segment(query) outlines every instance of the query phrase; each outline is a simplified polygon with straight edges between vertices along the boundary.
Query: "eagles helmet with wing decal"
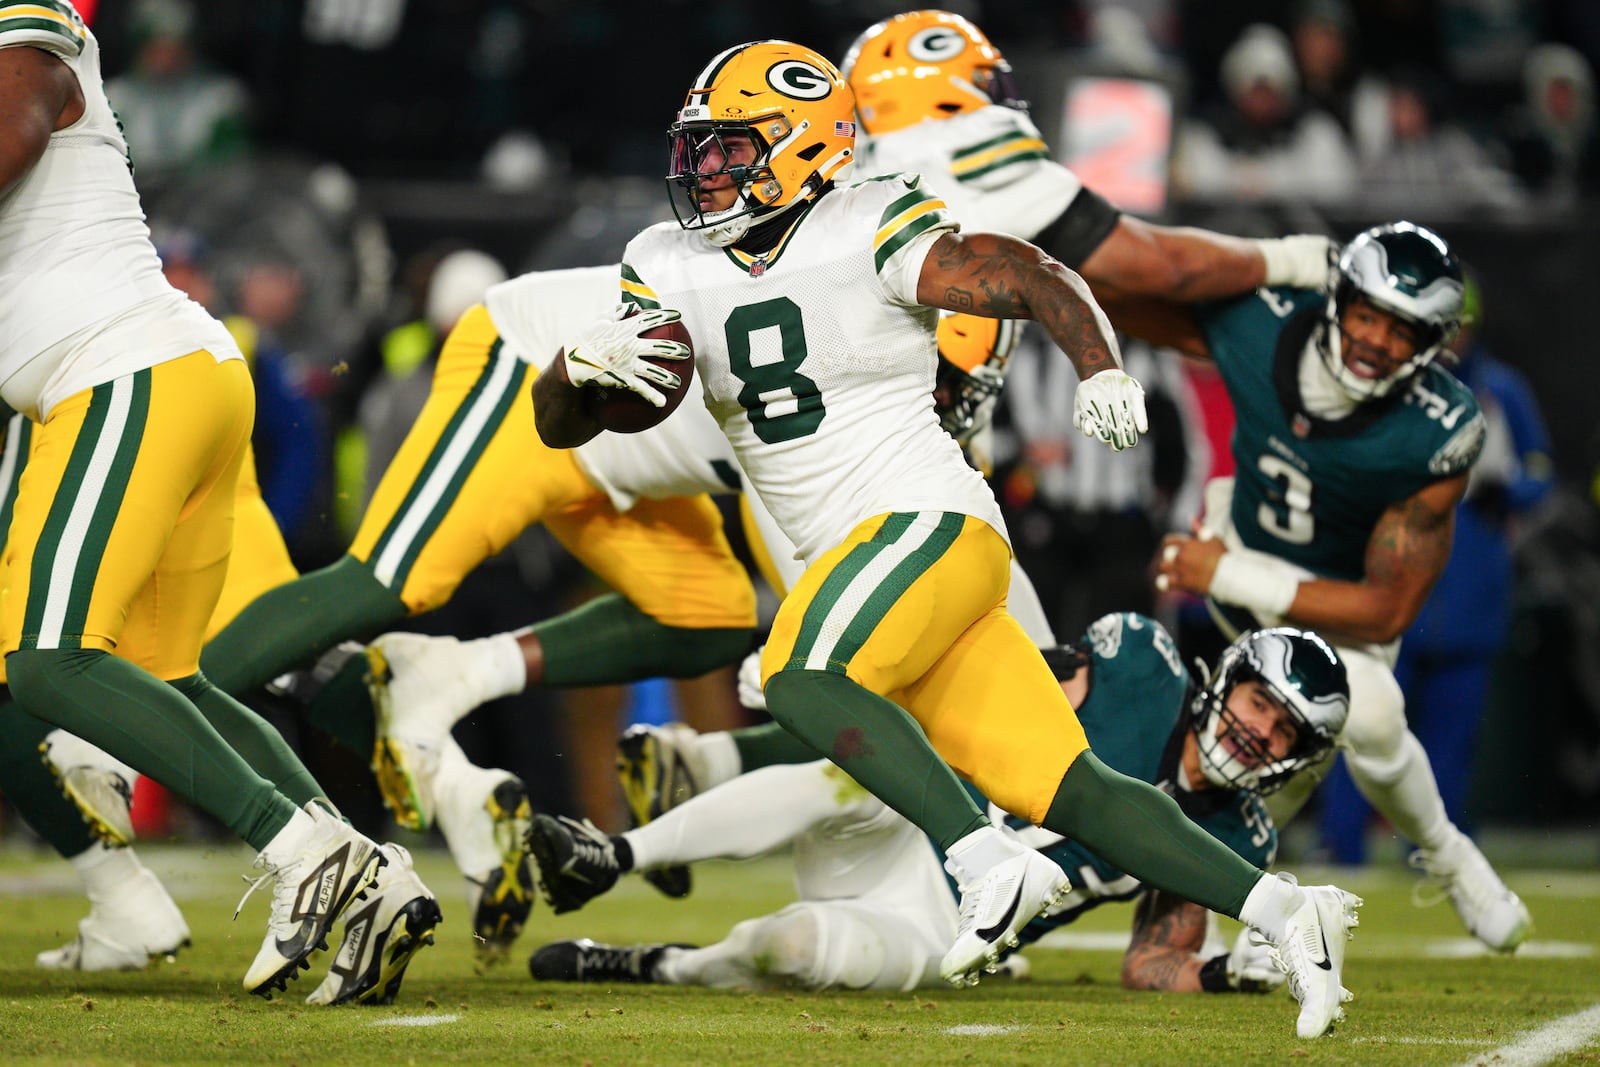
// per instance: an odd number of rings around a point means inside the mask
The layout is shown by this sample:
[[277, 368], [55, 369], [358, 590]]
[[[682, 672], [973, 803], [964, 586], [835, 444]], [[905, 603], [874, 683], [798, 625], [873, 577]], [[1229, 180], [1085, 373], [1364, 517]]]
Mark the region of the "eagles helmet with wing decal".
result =
[[994, 104], [1026, 110], [1027, 104], [1018, 94], [1009, 64], [979, 28], [962, 16], [939, 10], [922, 10], [896, 15], [869, 28], [851, 45], [843, 64], [844, 74], [856, 96], [863, 131], [877, 136], [930, 119], [941, 119]]
[[[1464, 288], [1461, 264], [1444, 240], [1430, 230], [1409, 222], [1397, 222], [1369, 228], [1350, 241], [1339, 255], [1318, 344], [1322, 357], [1343, 390], [1357, 402], [1383, 397], [1438, 356], [1455, 337], [1462, 313]], [[1415, 327], [1419, 340], [1413, 357], [1387, 376], [1368, 379], [1357, 374], [1344, 364], [1341, 322], [1345, 307], [1359, 298]]]
[[[812, 50], [790, 42], [769, 40], [738, 45], [717, 55], [698, 76], [668, 133], [671, 156], [667, 182], [679, 223], [686, 230], [702, 231], [719, 248], [737, 243], [754, 224], [814, 198], [831, 181], [844, 179], [855, 161], [854, 97], [833, 63]], [[738, 193], [731, 207], [713, 211], [704, 209], [703, 183], [726, 175]], [[734, 140], [748, 137], [756, 148], [752, 162], [732, 163]]]
[[[1227, 647], [1189, 707], [1190, 723], [1197, 739], [1202, 774], [1216, 786], [1268, 794], [1282, 787], [1297, 773], [1321, 760], [1332, 748], [1348, 717], [1350, 697], [1346, 669], [1334, 650], [1316, 634], [1291, 627], [1278, 627], [1246, 633]], [[1297, 736], [1286, 756], [1273, 760], [1265, 739], [1243, 725], [1226, 704], [1235, 687], [1246, 681], [1258, 681], [1272, 698], [1287, 708]]]

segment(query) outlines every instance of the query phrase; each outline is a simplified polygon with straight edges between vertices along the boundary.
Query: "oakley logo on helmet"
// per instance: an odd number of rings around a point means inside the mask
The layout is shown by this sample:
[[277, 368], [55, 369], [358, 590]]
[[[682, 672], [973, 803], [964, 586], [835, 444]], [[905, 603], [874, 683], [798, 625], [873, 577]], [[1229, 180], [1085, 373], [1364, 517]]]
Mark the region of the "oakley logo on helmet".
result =
[[829, 77], [817, 67], [803, 61], [789, 60], [776, 64], [767, 71], [767, 83], [780, 94], [801, 100], [818, 100], [827, 96], [832, 88]]
[[936, 63], [948, 60], [960, 54], [967, 47], [967, 42], [962, 35], [946, 27], [932, 27], [913, 36], [907, 44], [907, 51], [911, 58], [919, 62]]

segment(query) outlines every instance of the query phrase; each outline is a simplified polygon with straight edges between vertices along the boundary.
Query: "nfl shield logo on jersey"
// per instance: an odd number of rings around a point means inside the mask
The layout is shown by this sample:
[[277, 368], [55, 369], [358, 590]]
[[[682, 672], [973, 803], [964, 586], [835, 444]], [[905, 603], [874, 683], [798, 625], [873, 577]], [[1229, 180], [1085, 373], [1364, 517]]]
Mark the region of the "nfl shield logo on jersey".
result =
[[749, 270], [750, 277], [758, 277], [762, 276], [767, 268], [767, 263], [765, 259], [757, 259], [752, 264]]

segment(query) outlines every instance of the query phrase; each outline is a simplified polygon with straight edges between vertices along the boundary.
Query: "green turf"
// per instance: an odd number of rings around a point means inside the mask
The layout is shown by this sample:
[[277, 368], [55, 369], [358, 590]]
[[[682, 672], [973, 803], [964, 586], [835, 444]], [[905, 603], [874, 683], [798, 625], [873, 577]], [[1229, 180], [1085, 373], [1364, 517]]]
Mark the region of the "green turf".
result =
[[[783, 858], [699, 867], [693, 897], [669, 902], [635, 880], [582, 912], [556, 918], [541, 906], [511, 961], [487, 975], [474, 974], [456, 879], [443, 852], [419, 855], [422, 876], [441, 893], [446, 915], [438, 946], [417, 957], [396, 1006], [315, 1010], [301, 1003], [325, 971], [325, 960], [270, 1004], [244, 994], [238, 982], [262, 934], [267, 902], [259, 895], [230, 923], [250, 854], [231, 848], [142, 847], [141, 852], [179, 897], [196, 942], [179, 960], [141, 973], [64, 975], [33, 970], [34, 954], [68, 939], [85, 907], [67, 866], [13, 846], [0, 856], [0, 1061], [42, 1064], [234, 1063], [317, 1064], [508, 1063], [592, 1065], [827, 1064], [1448, 1064], [1475, 1062], [1528, 1030], [1600, 1003], [1600, 874], [1512, 872], [1510, 879], [1535, 911], [1536, 947], [1570, 954], [1458, 958], [1430, 955], [1463, 943], [1449, 906], [1421, 910], [1409, 903], [1410, 879], [1403, 871], [1341, 872], [1342, 882], [1368, 899], [1346, 968], [1346, 984], [1358, 994], [1347, 1022], [1318, 1042], [1296, 1040], [1291, 998], [1125, 994], [1118, 985], [1118, 950], [1035, 947], [1030, 982], [987, 981], [975, 990], [934, 989], [914, 993], [732, 993], [674, 988], [535, 985], [525, 976], [525, 954], [544, 940], [585, 935], [604, 940], [714, 940], [734, 921], [778, 906], [790, 899], [789, 870]], [[1126, 931], [1129, 907], [1104, 907], [1072, 928], [1075, 934]], [[1599, 1042], [1553, 1062], [1600, 1061]], [[452, 1020], [429, 1026], [393, 1025], [417, 1017]], [[1326, 872], [1303, 871], [1304, 880], [1326, 880]]]

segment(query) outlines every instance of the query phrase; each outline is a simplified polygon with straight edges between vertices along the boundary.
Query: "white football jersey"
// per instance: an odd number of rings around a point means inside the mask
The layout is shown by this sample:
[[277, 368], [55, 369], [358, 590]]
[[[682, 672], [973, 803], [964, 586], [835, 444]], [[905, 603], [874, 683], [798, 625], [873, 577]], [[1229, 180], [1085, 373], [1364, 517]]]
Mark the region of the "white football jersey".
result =
[[926, 121], [876, 137], [861, 135], [855, 175], [865, 179], [893, 173], [920, 174], [931, 191], [941, 197], [968, 231], [1001, 232], [1030, 240], [1064, 212], [1083, 186], [1071, 170], [1054, 161], [1042, 136], [1027, 114], [1013, 108], [994, 105], [942, 119]]
[[942, 200], [927, 193], [913, 176], [893, 176], [828, 193], [801, 208], [774, 249], [758, 259], [731, 248], [722, 250], [671, 222], [651, 227], [634, 238], [623, 255], [622, 288], [625, 300], [679, 310], [696, 346], [696, 369], [708, 407], [730, 441], [750, 484], [807, 563], [843, 541], [856, 524], [888, 512], [943, 511], [974, 515], [1005, 536], [1001, 514], [986, 481], [963, 460], [959, 445], [941, 427], [933, 405], [936, 310], [917, 303], [916, 289], [924, 258], [938, 235], [958, 227]]
[[[595, 485], [606, 493], [619, 511], [626, 511], [640, 498], [654, 499], [740, 491], [742, 482], [731, 446], [692, 388], [682, 404], [657, 426], [634, 434], [604, 432], [575, 450], [576, 462]], [[519, 357], [544, 372], [557, 353], [618, 302], [618, 266], [532, 272], [490, 287], [484, 300], [490, 317], [505, 343]]]
[[0, 393], [16, 409], [41, 419], [56, 402], [79, 391], [205, 347], [221, 358], [243, 358], [223, 326], [166, 281], [146, 226], [133, 179], [128, 151], [102, 84], [97, 41], [66, 0], [35, 0], [31, 3], [0, 5], [0, 48], [35, 47], [56, 56], [74, 73], [85, 99], [84, 115], [72, 125], [51, 135], [41, 159], [0, 200], [0, 338]]

